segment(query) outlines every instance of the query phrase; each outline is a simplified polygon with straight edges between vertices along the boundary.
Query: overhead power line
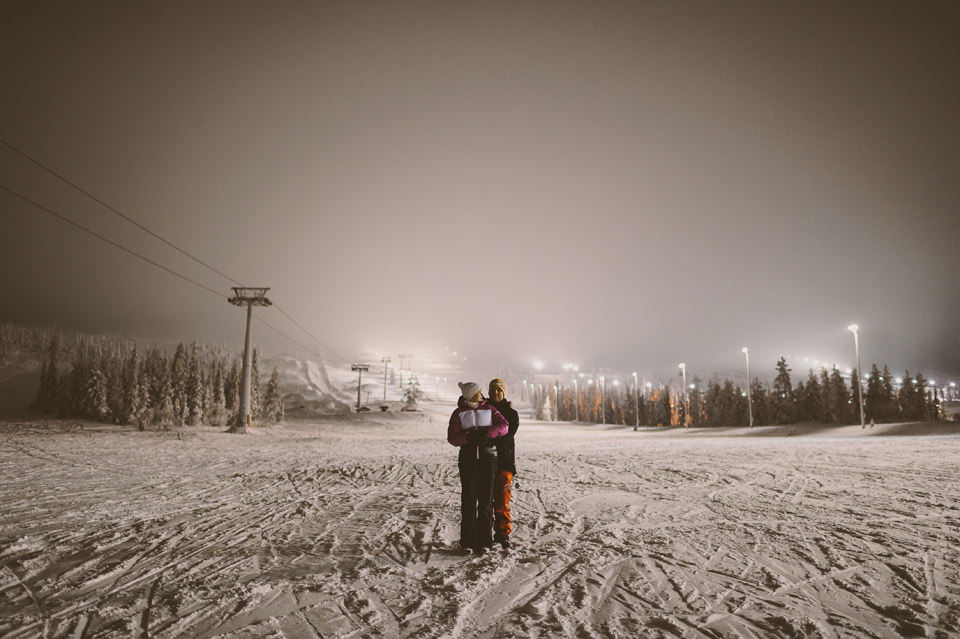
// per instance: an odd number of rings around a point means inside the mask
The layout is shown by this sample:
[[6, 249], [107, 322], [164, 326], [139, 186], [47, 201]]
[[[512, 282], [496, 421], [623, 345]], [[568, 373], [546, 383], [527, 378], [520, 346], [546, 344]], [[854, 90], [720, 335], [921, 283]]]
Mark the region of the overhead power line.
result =
[[[99, 198], [53, 169], [52, 169], [4, 139], [0, 138], [0, 143], [49, 174], [55, 177], [123, 219], [158, 240], [220, 276], [238, 286], [242, 286], [241, 282], [209, 264], [150, 229]], [[275, 304], [278, 310], [302, 331], [321, 347], [345, 361], [347, 359], [320, 340], [309, 331], [281, 307]], [[133, 252], [92, 232], [36, 203], [31, 201], [16, 193], [5, 188], [9, 192], [29, 202], [66, 221], [95, 235], [128, 252]], [[164, 267], [146, 258], [142, 258], [157, 266], [208, 290], [212, 290]], [[226, 299], [224, 294], [216, 293]], [[273, 328], [263, 320], [260, 321]], [[306, 349], [312, 354], [312, 350]]]
[[[227, 296], [193, 279], [163, 265], [104, 236], [1, 184], [0, 188], [21, 200], [119, 249], [170, 274], [204, 290], [222, 299], [227, 299]], [[314, 351], [288, 335], [262, 318], [253, 316], [260, 322], [292, 343], [296, 345], [311, 355], [317, 355]]]

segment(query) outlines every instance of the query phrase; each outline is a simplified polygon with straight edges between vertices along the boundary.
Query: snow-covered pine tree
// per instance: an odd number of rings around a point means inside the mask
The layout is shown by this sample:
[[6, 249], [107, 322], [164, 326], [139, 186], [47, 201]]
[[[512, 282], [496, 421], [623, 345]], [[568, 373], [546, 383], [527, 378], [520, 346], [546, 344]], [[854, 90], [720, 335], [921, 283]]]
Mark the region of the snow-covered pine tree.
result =
[[824, 412], [823, 399], [823, 390], [817, 376], [811, 368], [802, 398], [806, 419], [822, 423], [826, 421]]
[[263, 407], [263, 397], [258, 364], [258, 351], [254, 349], [252, 357], [250, 393], [250, 409], [252, 418], [255, 420], [261, 416]]
[[698, 376], [694, 376], [692, 379], [693, 388], [688, 390], [689, 418], [689, 424], [692, 426], [703, 426], [705, 423], [704, 398], [703, 394], [701, 390], [702, 382]]
[[654, 423], [659, 426], [668, 426], [672, 424], [672, 407], [670, 394], [668, 388], [664, 388], [654, 393]]
[[264, 420], [269, 423], [275, 423], [283, 421], [284, 417], [284, 411], [283, 396], [280, 381], [279, 370], [275, 367], [272, 371], [271, 375], [267, 383], [264, 396], [264, 406], [263, 410]]
[[754, 421], [754, 426], [765, 425], [770, 423], [768, 394], [766, 389], [759, 378], [755, 378], [751, 383], [751, 398]]
[[911, 414], [913, 415], [912, 419], [925, 421], [929, 419], [928, 408], [927, 386], [928, 382], [922, 374], [918, 372], [915, 377], [914, 382], [914, 389]]
[[213, 377], [211, 381], [212, 396], [208, 411], [208, 422], [213, 425], [222, 426], [228, 424], [229, 414], [227, 408], [225, 390], [225, 364], [222, 359], [218, 359], [215, 364], [213, 372]]
[[140, 364], [137, 350], [134, 346], [124, 365], [122, 375], [123, 403], [123, 411], [121, 422], [125, 424], [134, 424], [142, 408], [142, 399], [140, 395]]
[[404, 410], [419, 410], [420, 405], [423, 395], [423, 393], [420, 387], [418, 377], [414, 374], [409, 380], [406, 388], [403, 397], [405, 403]]
[[175, 415], [180, 425], [186, 422], [189, 416], [189, 411], [187, 399], [187, 381], [189, 370], [189, 356], [185, 344], [179, 343], [171, 363], [170, 372], [170, 384]]
[[898, 413], [892, 378], [888, 366], [885, 365], [882, 372], [881, 391], [881, 419], [884, 421], [893, 421], [897, 419]]
[[721, 388], [718, 378], [715, 375], [708, 383], [707, 390], [704, 399], [705, 422], [707, 426], [714, 427], [718, 427], [723, 425], [720, 400]]
[[776, 365], [777, 375], [774, 380], [772, 392], [773, 416], [775, 424], [786, 424], [793, 423], [795, 416], [793, 390], [790, 378], [790, 368], [782, 355]]
[[150, 390], [150, 381], [146, 373], [147, 369], [145, 362], [140, 367], [138, 376], [137, 393], [137, 410], [131, 414], [132, 423], [136, 424], [141, 431], [145, 429], [151, 418], [152, 414], [152, 408]]
[[720, 406], [721, 424], [725, 426], [732, 426], [737, 424], [737, 408], [740, 398], [737, 396], [733, 382], [729, 379], [725, 379], [720, 394]]
[[199, 360], [197, 345], [194, 343], [191, 347], [189, 356], [186, 386], [186, 402], [187, 410], [186, 423], [193, 426], [202, 424], [204, 415], [204, 382]]
[[909, 370], [905, 370], [902, 383], [898, 393], [898, 398], [899, 409], [898, 407], [899, 418], [905, 421], [909, 421], [913, 419], [912, 415], [913, 397], [915, 391], [913, 379], [910, 374]]
[[238, 359], [234, 358], [232, 361], [229, 373], [226, 377], [224, 389], [226, 406], [228, 411], [228, 423], [234, 423], [238, 418], [239, 410], [240, 378], [241, 374]]
[[123, 365], [122, 357], [116, 348], [104, 347], [101, 359], [101, 364], [105, 377], [107, 388], [107, 401], [110, 419], [115, 423], [121, 423], [125, 411], [124, 404], [123, 381], [122, 369]]
[[91, 366], [87, 371], [84, 383], [84, 391], [82, 403], [83, 409], [83, 415], [89, 418], [102, 421], [110, 415], [110, 408], [108, 404], [107, 380], [99, 366]]
[[873, 363], [869, 374], [864, 395], [865, 409], [865, 417], [867, 421], [881, 421], [883, 396], [879, 369], [876, 363]]

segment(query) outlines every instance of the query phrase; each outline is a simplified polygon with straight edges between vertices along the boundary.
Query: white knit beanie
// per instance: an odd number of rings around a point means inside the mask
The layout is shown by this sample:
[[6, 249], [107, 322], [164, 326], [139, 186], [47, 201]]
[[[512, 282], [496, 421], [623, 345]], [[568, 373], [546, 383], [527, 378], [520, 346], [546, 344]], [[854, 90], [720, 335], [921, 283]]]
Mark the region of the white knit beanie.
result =
[[457, 384], [461, 390], [462, 395], [464, 399], [469, 400], [478, 392], [481, 391], [481, 387], [477, 383], [471, 382], [461, 382]]

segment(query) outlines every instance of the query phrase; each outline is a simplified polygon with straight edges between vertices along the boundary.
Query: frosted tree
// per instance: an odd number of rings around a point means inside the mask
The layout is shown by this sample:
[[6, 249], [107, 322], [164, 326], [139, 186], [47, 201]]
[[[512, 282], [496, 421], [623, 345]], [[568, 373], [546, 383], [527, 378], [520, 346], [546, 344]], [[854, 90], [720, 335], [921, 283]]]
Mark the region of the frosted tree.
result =
[[226, 407], [229, 413], [229, 419], [231, 423], [238, 419], [239, 409], [239, 404], [240, 372], [238, 359], [233, 359], [230, 370], [225, 380], [224, 390]]
[[423, 396], [423, 392], [420, 386], [417, 376], [410, 377], [410, 379], [404, 392], [403, 398], [405, 403], [404, 410], [418, 410]]
[[108, 398], [106, 377], [99, 367], [91, 367], [87, 372], [82, 403], [84, 415], [93, 419], [100, 420], [106, 419], [110, 414], [110, 409], [108, 403]]
[[186, 384], [186, 409], [187, 415], [186, 422], [190, 425], [198, 425], [203, 422], [204, 412], [204, 380], [200, 366], [196, 343], [191, 347]]
[[122, 378], [123, 400], [123, 410], [121, 421], [125, 424], [136, 424], [137, 417], [142, 409], [142, 399], [140, 395], [141, 386], [140, 381], [140, 366], [137, 349], [134, 347], [124, 365]]
[[215, 365], [210, 385], [212, 394], [210, 402], [208, 406], [208, 422], [214, 425], [222, 426], [227, 423], [229, 416], [226, 402], [225, 385], [224, 364], [223, 360], [218, 360]]
[[790, 377], [790, 370], [785, 359], [782, 355], [776, 365], [777, 375], [774, 380], [771, 399], [773, 406], [773, 421], [778, 424], [788, 424], [793, 422], [795, 418], [793, 389]]
[[280, 377], [278, 369], [274, 368], [265, 388], [263, 413], [265, 421], [275, 423], [284, 420], [284, 411], [283, 396], [280, 381]]
[[693, 388], [688, 390], [688, 398], [687, 402], [689, 406], [688, 413], [689, 424], [693, 426], [703, 426], [705, 423], [704, 398], [701, 390], [702, 382], [698, 376], [694, 376], [692, 382]]
[[250, 392], [250, 414], [256, 420], [261, 414], [263, 406], [263, 398], [259, 372], [258, 359], [258, 351], [254, 349], [252, 358]]
[[801, 396], [801, 401], [806, 419], [819, 422], [826, 422], [823, 401], [823, 390], [817, 376], [811, 368], [808, 378], [806, 386]]
[[172, 398], [175, 414], [176, 417], [181, 424], [185, 422], [189, 416], [189, 410], [187, 400], [187, 379], [189, 371], [189, 357], [184, 344], [180, 343], [177, 347], [171, 364], [170, 371]]

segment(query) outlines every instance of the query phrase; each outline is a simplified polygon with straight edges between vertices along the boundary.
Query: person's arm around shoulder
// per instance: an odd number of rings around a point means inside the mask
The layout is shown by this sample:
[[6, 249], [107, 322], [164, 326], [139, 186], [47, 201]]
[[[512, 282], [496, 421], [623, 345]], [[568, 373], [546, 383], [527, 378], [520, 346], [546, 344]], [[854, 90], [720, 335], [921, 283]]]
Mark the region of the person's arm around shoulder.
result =
[[448, 442], [454, 446], [462, 446], [467, 444], [466, 434], [462, 428], [459, 416], [459, 410], [454, 410], [450, 418], [448, 428]]
[[488, 429], [488, 436], [492, 439], [502, 436], [508, 433], [509, 429], [509, 424], [505, 417], [494, 407], [490, 405], [492, 424]]

